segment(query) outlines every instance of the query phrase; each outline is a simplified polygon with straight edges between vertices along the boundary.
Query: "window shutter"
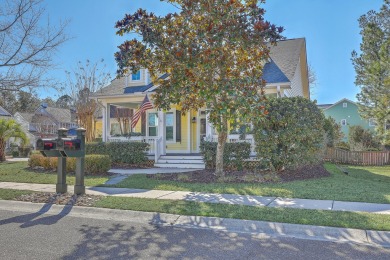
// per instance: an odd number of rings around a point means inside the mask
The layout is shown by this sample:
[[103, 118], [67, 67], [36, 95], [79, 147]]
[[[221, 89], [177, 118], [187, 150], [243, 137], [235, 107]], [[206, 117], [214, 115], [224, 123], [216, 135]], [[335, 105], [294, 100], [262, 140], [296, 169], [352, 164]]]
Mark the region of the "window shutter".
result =
[[177, 110], [176, 111], [176, 142], [181, 142], [181, 111]]
[[146, 113], [144, 112], [145, 113], [141, 113], [141, 132], [143, 136], [146, 136]]

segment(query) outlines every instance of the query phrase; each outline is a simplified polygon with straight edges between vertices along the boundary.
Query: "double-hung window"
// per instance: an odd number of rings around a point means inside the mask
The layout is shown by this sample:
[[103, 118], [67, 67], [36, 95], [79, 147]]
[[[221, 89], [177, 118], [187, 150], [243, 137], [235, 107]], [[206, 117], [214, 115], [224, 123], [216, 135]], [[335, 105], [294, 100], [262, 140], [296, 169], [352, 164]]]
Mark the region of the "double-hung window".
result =
[[157, 136], [158, 132], [158, 120], [157, 113], [149, 113], [148, 116], [148, 130], [149, 136]]
[[165, 117], [166, 121], [166, 141], [174, 141], [174, 113], [172, 112], [167, 112]]
[[132, 74], [131, 77], [132, 81], [140, 80], [141, 79], [141, 75], [140, 70], [137, 72]]

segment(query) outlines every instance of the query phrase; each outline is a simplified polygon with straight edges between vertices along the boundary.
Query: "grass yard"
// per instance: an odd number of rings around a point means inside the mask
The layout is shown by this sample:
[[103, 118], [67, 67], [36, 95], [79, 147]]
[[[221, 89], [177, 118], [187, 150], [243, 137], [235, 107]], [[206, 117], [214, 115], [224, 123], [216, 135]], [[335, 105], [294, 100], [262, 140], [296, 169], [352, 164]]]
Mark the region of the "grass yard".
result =
[[[27, 168], [28, 167], [27, 162], [4, 162], [0, 164], [0, 182], [12, 182], [29, 183], [52, 184], [56, 184], [57, 180], [57, 176], [56, 172], [51, 173], [39, 172], [32, 171]], [[109, 178], [106, 176], [85, 176], [85, 186], [96, 186], [104, 184]], [[75, 181], [74, 175], [67, 175], [67, 185], [74, 185]]]
[[223, 193], [249, 195], [271, 196], [328, 200], [353, 201], [379, 203], [390, 203], [390, 166], [374, 167], [344, 166], [349, 171], [349, 175], [343, 174], [335, 165], [327, 163], [324, 167], [331, 173], [331, 177], [316, 179], [279, 183], [257, 183], [253, 184], [249, 183], [188, 183], [173, 181], [164, 181], [147, 178], [144, 174], [135, 175], [131, 176], [115, 186], [123, 188], [136, 188], [179, 191], [177, 190], [217, 193]]
[[153, 212], [197, 216], [203, 216], [255, 220], [288, 223], [325, 226], [377, 230], [390, 231], [390, 215], [350, 212], [298, 209], [282, 208], [255, 207], [238, 205], [218, 204], [193, 202], [136, 198], [106, 197], [94, 203], [94, 207]]
[[13, 200], [13, 199], [22, 195], [24, 195], [34, 193], [34, 191], [17, 190], [9, 189], [0, 189], [0, 200]]

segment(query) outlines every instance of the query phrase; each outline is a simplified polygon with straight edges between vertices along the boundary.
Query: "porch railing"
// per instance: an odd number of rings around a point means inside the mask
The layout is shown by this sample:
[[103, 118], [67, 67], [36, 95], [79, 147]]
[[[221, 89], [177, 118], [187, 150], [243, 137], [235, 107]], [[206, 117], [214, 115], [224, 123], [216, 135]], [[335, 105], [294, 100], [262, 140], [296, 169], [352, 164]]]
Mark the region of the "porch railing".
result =
[[118, 136], [120, 137], [108, 137], [108, 142], [145, 142], [149, 144], [149, 149], [147, 152], [148, 155], [152, 155], [156, 154], [156, 148], [155, 139], [156, 141], [157, 137], [150, 137], [138, 136], [127, 138], [129, 137]]
[[164, 138], [160, 137], [155, 139], [155, 161], [157, 164], [159, 157], [160, 159], [161, 153], [161, 147], [163, 139]]

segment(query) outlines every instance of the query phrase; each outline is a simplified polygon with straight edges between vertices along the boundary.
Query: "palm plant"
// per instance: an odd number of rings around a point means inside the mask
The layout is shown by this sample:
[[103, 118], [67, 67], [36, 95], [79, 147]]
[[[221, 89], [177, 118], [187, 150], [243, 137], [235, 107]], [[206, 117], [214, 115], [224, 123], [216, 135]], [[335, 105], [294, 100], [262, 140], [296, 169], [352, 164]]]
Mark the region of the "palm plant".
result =
[[5, 149], [6, 141], [8, 140], [12, 137], [19, 138], [22, 140], [23, 144], [27, 142], [28, 139], [21, 126], [15, 120], [11, 119], [0, 119], [0, 162], [5, 161]]

